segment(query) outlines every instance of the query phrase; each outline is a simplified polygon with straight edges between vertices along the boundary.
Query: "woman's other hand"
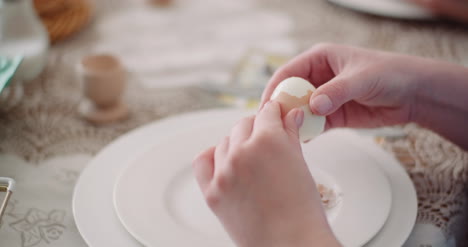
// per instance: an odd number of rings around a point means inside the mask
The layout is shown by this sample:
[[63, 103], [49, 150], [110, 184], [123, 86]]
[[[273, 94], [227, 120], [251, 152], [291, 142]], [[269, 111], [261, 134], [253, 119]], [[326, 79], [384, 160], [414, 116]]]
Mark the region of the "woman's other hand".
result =
[[304, 160], [298, 136], [298, 128], [303, 124], [303, 110], [294, 109], [282, 120], [278, 102], [269, 102], [256, 116], [243, 119], [233, 128], [230, 135], [222, 140], [220, 144], [201, 153], [193, 162], [194, 169], [197, 180], [209, 206], [219, 219], [236, 244], [243, 247], [300, 246], [339, 246], [338, 241], [334, 237], [327, 222], [325, 214], [317, 188]]
[[446, 137], [463, 148], [468, 149], [468, 133], [463, 126], [468, 126], [468, 69], [458, 65], [440, 61], [412, 56], [382, 52], [353, 47], [331, 44], [320, 44], [301, 54], [279, 69], [274, 75], [266, 87], [262, 97], [262, 105], [269, 100], [274, 89], [281, 81], [289, 77], [295, 76], [303, 78], [309, 81], [317, 87], [310, 99], [310, 108], [313, 113], [327, 116], [326, 128], [340, 127], [369, 128], [414, 122], [431, 129]]

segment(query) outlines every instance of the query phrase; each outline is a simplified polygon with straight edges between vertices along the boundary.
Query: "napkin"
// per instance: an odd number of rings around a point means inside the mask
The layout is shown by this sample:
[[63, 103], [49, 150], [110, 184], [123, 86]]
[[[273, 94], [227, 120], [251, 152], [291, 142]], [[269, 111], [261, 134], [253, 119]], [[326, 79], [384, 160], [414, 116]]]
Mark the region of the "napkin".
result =
[[0, 56], [0, 94], [3, 90], [10, 82], [22, 61], [23, 60], [23, 56], [17, 56], [10, 58], [2, 56]]

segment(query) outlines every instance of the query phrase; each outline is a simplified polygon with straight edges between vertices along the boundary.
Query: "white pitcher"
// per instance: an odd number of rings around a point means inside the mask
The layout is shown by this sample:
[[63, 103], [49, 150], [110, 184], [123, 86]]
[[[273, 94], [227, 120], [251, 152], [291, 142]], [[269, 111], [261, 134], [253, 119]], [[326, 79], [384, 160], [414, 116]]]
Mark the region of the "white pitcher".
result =
[[17, 71], [14, 78], [16, 80], [27, 81], [35, 78], [41, 73], [45, 66], [47, 57], [47, 52], [49, 45], [49, 40], [47, 32], [36, 13], [33, 5], [32, 0], [0, 0], [0, 56], [5, 56], [10, 57], [20, 55], [24, 56], [23, 61]]

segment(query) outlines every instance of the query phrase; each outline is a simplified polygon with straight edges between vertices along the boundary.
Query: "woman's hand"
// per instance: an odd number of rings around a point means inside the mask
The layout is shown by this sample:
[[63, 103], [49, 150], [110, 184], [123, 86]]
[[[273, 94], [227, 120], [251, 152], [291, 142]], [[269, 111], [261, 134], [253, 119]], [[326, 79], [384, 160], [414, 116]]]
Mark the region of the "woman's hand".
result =
[[436, 14], [440, 15], [463, 22], [468, 24], [468, 0], [407, 0], [417, 4], [430, 10]]
[[468, 133], [463, 126], [468, 126], [468, 70], [464, 67], [439, 61], [411, 56], [381, 52], [352, 47], [330, 44], [322, 44], [316, 46], [293, 59], [276, 72], [266, 87], [262, 97], [262, 105], [269, 100], [274, 89], [282, 80], [293, 76], [302, 77], [318, 87], [310, 99], [310, 108], [315, 114], [327, 116], [326, 128], [341, 127], [369, 128], [413, 122], [434, 130], [468, 150]]
[[218, 146], [208, 149], [197, 157], [193, 162], [194, 169], [197, 180], [209, 206], [218, 217], [231, 237], [238, 246], [248, 247], [297, 246], [339, 246], [338, 241], [334, 237], [327, 222], [316, 186], [303, 157], [298, 136], [298, 128], [302, 125], [304, 113], [298, 109], [292, 110], [282, 121], [279, 105], [275, 102], [269, 102], [256, 116], [243, 119], [233, 128], [229, 137], [224, 138]]
[[408, 122], [412, 119], [414, 102], [414, 93], [418, 85], [412, 82], [416, 80], [407, 74], [417, 76], [417, 72], [406, 72], [414, 59], [409, 57], [351, 47], [327, 44], [321, 44], [314, 47], [295, 58], [276, 72], [268, 84], [262, 97], [262, 104], [269, 99], [273, 91], [280, 82], [288, 77], [295, 76], [301, 77], [309, 81], [318, 88], [310, 98], [310, 107], [313, 113], [320, 115], [327, 115], [327, 128], [340, 127], [377, 127]]

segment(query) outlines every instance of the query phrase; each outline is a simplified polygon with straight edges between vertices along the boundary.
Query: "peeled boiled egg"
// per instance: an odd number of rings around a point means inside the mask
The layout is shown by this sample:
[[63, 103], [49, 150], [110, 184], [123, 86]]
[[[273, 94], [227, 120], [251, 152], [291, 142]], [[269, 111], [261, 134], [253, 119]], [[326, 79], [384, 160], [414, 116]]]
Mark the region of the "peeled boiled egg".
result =
[[302, 126], [299, 130], [299, 136], [301, 141], [306, 141], [312, 139], [323, 132], [326, 119], [325, 117], [316, 115], [311, 112], [309, 106], [309, 98], [316, 89], [310, 82], [298, 77], [291, 77], [282, 81], [275, 89], [270, 99], [279, 103], [281, 107], [281, 113], [283, 118], [290, 111], [295, 108], [301, 108], [304, 112], [304, 122]]

